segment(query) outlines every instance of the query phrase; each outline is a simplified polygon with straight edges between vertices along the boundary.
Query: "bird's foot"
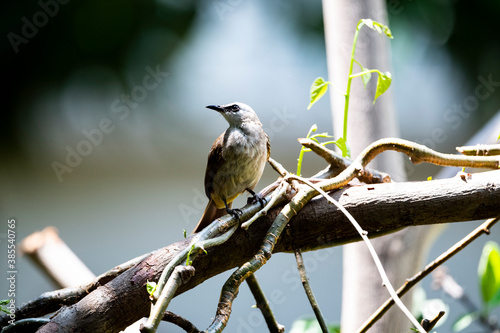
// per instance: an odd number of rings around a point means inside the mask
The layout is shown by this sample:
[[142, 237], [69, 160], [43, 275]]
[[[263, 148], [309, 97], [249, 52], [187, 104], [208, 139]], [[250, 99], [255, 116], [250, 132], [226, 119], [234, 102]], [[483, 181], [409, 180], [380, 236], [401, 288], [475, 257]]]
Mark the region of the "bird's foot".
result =
[[238, 224], [240, 221], [240, 219], [243, 213], [242, 212], [240, 209], [230, 209], [226, 208], [227, 213], [231, 215], [234, 218], [238, 220]]
[[262, 197], [258, 194], [256, 194], [253, 190], [247, 189], [246, 189], [252, 196], [253, 197], [249, 197], [247, 201], [247, 204], [252, 204], [257, 202], [258, 201], [263, 209], [267, 203], [267, 201]]

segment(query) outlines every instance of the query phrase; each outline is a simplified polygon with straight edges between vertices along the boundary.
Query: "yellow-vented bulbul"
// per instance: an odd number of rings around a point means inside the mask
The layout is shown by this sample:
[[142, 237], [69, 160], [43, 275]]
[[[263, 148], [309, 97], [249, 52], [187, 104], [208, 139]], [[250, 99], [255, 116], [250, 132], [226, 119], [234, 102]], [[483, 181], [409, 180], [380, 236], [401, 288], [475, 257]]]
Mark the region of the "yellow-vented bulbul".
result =
[[200, 220], [193, 233], [199, 232], [217, 218], [228, 213], [234, 215], [236, 210], [231, 209], [232, 201], [246, 190], [256, 197], [253, 190], [261, 177], [266, 163], [270, 155], [270, 145], [268, 136], [263, 130], [261, 122], [252, 108], [245, 104], [237, 102], [225, 105], [210, 105], [206, 107], [222, 114], [229, 124], [229, 128], [216, 139], [209, 153], [205, 177], [205, 192], [209, 200], [208, 204]]

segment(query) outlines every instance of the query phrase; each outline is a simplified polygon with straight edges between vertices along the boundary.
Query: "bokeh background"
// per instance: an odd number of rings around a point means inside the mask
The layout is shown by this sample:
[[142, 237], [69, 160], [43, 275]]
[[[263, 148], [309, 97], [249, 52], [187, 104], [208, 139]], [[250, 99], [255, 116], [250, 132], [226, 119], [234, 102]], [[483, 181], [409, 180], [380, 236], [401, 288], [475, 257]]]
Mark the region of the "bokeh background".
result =
[[[321, 1], [247, 1], [243, 0], [183, 1], [164, 0], [78, 1], [11, 1], [2, 3], [2, 54], [4, 78], [0, 152], [1, 268], [0, 299], [6, 299], [6, 220], [13, 216], [17, 222], [17, 240], [50, 225], [57, 227], [61, 236], [96, 275], [137, 255], [171, 244], [195, 226], [205, 206], [203, 180], [207, 154], [214, 139], [227, 127], [222, 117], [203, 106], [241, 101], [254, 107], [272, 141], [272, 157], [293, 171], [300, 148], [296, 138], [305, 136], [311, 125], [318, 124], [319, 132], [332, 132], [328, 95], [307, 112], [310, 85], [317, 76], [327, 76]], [[440, 0], [392, 1], [388, 1], [389, 23], [395, 37], [391, 42], [393, 65], [393, 75], [393, 88], [402, 138], [419, 142], [449, 153], [488, 123], [500, 121], [493, 118], [500, 107], [500, 32], [496, 22], [500, 11], [500, 3], [493, 1]], [[291, 255], [278, 254], [257, 273], [280, 322], [289, 328], [296, 318], [312, 315]], [[340, 321], [341, 279], [341, 248], [335, 248], [304, 254], [311, 282], [328, 322]], [[200, 329], [206, 327], [214, 316], [220, 289], [230, 271], [175, 299], [169, 309], [192, 320]], [[480, 304], [476, 271], [481, 248], [488, 237], [483, 237], [448, 263], [449, 270], [476, 303]], [[266, 328], [246, 286], [242, 286], [227, 330], [234, 332], [260, 332]], [[26, 302], [54, 286], [23, 256], [18, 259], [17, 302]], [[435, 257], [475, 227], [479, 222], [451, 224], [431, 250], [429, 258]], [[430, 278], [422, 284], [429, 297], [440, 297], [452, 307], [441, 332], [450, 332], [451, 323], [466, 309], [432, 288]], [[422, 180], [439, 172], [437, 167], [407, 165], [410, 180]], [[303, 175], [310, 175], [324, 167], [323, 161], [308, 154]], [[481, 79], [493, 82], [489, 96], [472, 104]], [[258, 189], [277, 178], [275, 173], [267, 167]], [[159, 331], [181, 331], [165, 323]], [[495, 228], [489, 238], [499, 241], [500, 232]], [[471, 332], [481, 332], [480, 326], [471, 326]]]

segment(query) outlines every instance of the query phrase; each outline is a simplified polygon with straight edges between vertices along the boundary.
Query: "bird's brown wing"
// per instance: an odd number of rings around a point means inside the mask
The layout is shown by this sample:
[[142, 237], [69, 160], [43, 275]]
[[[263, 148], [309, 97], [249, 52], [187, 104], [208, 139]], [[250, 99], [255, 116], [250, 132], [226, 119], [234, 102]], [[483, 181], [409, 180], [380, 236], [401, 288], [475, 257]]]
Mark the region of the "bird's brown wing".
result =
[[267, 156], [266, 161], [268, 161], [270, 156], [271, 151], [271, 147], [269, 138], [267, 134], [265, 134], [266, 138], [267, 152]]
[[205, 192], [208, 198], [211, 199], [211, 195], [213, 192], [213, 181], [215, 174], [221, 165], [224, 161], [224, 158], [222, 156], [222, 149], [225, 132], [217, 138], [213, 144], [208, 156], [207, 166], [206, 171], [204, 183], [205, 187]]
[[199, 232], [207, 226], [214, 220], [226, 214], [226, 208], [218, 209], [215, 203], [211, 196], [213, 192], [213, 182], [215, 174], [223, 162], [222, 151], [223, 142], [225, 133], [222, 133], [215, 141], [212, 146], [208, 156], [207, 166], [206, 170], [204, 183], [205, 187], [205, 192], [209, 200], [206, 208], [198, 224], [193, 231], [193, 233]]

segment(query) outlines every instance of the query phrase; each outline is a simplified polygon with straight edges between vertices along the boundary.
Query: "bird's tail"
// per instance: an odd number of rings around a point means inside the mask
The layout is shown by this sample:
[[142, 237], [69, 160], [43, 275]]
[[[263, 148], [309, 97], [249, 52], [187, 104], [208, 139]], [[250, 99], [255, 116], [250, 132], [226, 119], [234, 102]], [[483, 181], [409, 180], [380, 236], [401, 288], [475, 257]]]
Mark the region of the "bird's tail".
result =
[[[201, 231], [202, 230], [210, 224], [216, 219], [227, 214], [226, 210], [225, 208], [219, 209], [216, 206], [213, 200], [211, 199], [210, 199], [200, 220], [195, 228], [192, 232], [192, 233], [196, 233]], [[233, 203], [229, 203], [228, 205], [230, 209]]]

